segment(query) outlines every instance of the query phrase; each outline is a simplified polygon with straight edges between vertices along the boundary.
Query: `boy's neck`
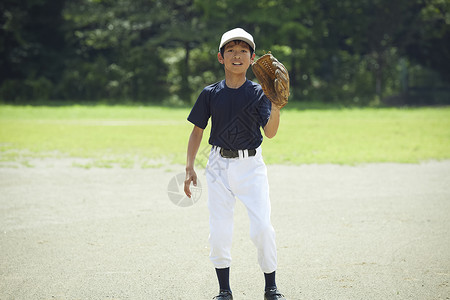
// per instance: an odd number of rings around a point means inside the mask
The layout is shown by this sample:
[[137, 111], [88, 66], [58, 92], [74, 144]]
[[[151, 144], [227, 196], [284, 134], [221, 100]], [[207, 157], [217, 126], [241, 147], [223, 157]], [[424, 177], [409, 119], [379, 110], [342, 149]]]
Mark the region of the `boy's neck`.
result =
[[246, 77], [245, 74], [238, 76], [231, 75], [225, 74], [225, 79], [227, 87], [233, 89], [237, 89], [243, 85], [246, 81]]

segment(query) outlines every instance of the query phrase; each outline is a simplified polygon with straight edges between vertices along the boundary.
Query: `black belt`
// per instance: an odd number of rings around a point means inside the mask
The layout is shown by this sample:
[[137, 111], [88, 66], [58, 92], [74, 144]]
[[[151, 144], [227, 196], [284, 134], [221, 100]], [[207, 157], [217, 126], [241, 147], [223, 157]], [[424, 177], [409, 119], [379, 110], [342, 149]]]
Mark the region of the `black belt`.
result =
[[[256, 149], [240, 150], [231, 150], [222, 148], [218, 148], [220, 149], [220, 155], [224, 158], [239, 158], [239, 151], [245, 152], [243, 151], [248, 151], [248, 155], [249, 157], [257, 155], [256, 154]], [[244, 156], [244, 153], [241, 154]]]

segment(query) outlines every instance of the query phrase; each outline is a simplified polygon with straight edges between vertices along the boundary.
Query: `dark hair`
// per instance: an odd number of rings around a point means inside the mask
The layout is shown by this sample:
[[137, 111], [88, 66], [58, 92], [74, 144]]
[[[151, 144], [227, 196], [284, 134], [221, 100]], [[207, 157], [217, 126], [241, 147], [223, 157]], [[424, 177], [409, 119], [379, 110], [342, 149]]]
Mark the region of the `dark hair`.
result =
[[[251, 58], [254, 52], [254, 50], [247, 42], [240, 40], [234, 40], [229, 42], [231, 42], [233, 42], [239, 44], [241, 42], [242, 42], [248, 45], [250, 50], [250, 56]], [[222, 56], [223, 59], [224, 56], [225, 46], [229, 43], [228, 41], [228, 43], [223, 46], [220, 50], [220, 52]]]

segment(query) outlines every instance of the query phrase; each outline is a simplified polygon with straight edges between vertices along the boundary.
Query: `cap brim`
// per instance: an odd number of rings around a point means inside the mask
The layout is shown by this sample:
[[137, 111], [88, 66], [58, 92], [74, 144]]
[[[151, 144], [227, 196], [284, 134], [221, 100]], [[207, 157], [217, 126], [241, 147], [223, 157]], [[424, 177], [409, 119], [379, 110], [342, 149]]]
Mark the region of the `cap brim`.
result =
[[223, 47], [228, 43], [232, 41], [233, 41], [237, 40], [246, 42], [254, 51], [255, 47], [255, 44], [253, 42], [246, 38], [240, 37], [234, 37], [232, 38], [231, 38], [222, 42], [219, 48], [219, 50]]

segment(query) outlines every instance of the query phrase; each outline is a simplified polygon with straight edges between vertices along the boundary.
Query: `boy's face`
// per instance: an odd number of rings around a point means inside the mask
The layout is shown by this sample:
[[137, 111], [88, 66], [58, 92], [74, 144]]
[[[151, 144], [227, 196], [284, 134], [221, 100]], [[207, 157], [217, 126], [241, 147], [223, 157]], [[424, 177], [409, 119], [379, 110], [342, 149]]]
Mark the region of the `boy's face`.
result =
[[225, 70], [226, 71], [236, 74], [241, 74], [246, 72], [250, 65], [254, 62], [255, 54], [251, 55], [251, 51], [250, 46], [246, 43], [242, 41], [232, 41], [224, 46], [224, 53], [223, 58], [220, 52], [218, 55], [218, 59], [221, 64], [224, 64]]

